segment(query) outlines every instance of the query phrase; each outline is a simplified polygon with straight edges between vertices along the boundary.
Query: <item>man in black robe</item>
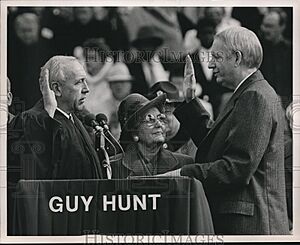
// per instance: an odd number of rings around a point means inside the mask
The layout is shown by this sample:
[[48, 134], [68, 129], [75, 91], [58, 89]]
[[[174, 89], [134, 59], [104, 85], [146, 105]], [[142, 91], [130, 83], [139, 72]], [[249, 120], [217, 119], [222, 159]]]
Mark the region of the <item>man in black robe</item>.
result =
[[45, 65], [42, 69], [40, 79], [40, 86], [43, 97], [33, 108], [20, 114], [13, 119], [8, 128], [8, 149], [14, 159], [8, 163], [19, 164], [21, 174], [19, 177], [23, 179], [97, 179], [102, 178], [101, 166], [96, 152], [95, 151], [91, 139], [79, 119], [75, 116], [74, 112], [83, 109], [84, 102], [89, 90], [86, 80], [86, 74], [82, 66], [74, 57], [60, 56], [53, 56]]
[[[103, 178], [101, 163], [95, 150], [92, 142], [86, 130], [73, 112], [83, 110], [84, 101], [89, 91], [86, 79], [86, 74], [82, 66], [74, 57], [60, 56], [54, 56], [45, 64], [41, 71], [40, 80], [40, 87], [43, 98], [32, 108], [14, 117], [8, 126], [8, 160], [7, 164], [8, 168], [8, 214], [12, 215], [13, 206], [12, 197], [17, 182], [21, 179], [39, 180], [52, 179], [99, 179]], [[9, 224], [10, 230], [13, 224]], [[11, 215], [8, 220], [11, 220]]]

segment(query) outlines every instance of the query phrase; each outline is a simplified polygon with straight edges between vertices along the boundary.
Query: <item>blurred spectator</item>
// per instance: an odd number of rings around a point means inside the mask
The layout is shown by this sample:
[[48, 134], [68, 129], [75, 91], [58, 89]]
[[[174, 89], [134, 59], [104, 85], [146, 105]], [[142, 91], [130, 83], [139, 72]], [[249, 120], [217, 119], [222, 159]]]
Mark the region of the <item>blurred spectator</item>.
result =
[[138, 56], [136, 60], [130, 61], [125, 60], [128, 64], [129, 72], [135, 77], [132, 90], [136, 93], [140, 93], [146, 95], [149, 88], [156, 82], [162, 80], [168, 80], [169, 74], [164, 68], [161, 62], [159, 57], [156, 52], [158, 48], [163, 42], [159, 29], [155, 26], [143, 26], [139, 31], [136, 39], [132, 41], [132, 45], [138, 50]]
[[115, 138], [119, 140], [121, 130], [117, 114], [118, 108], [121, 102], [125, 97], [131, 93], [133, 77], [131, 76], [127, 67], [124, 63], [120, 62], [116, 62], [109, 72], [107, 79], [112, 93], [112, 98], [111, 96], [106, 104], [109, 104], [110, 111], [108, 115], [110, 129]]
[[261, 70], [263, 74], [270, 84], [281, 97], [283, 102], [284, 107], [285, 109], [291, 100], [292, 92], [292, 46], [290, 42], [283, 37], [283, 33], [286, 27], [286, 13], [279, 9], [275, 10], [272, 10], [265, 15], [261, 26], [262, 44], [264, 50], [264, 54], [263, 61], [261, 66]]
[[[128, 51], [130, 47], [130, 45], [127, 28], [126, 27], [121, 17], [120, 8], [114, 7], [110, 7], [112, 8], [108, 8], [107, 18], [111, 27], [111, 35], [109, 35], [107, 42], [112, 50], [115, 51]], [[114, 58], [116, 59], [117, 57], [115, 53]]]
[[103, 38], [106, 43], [108, 38], [111, 33], [111, 28], [109, 22], [105, 19], [100, 21], [95, 19], [94, 11], [93, 7], [73, 7], [74, 15], [74, 20], [71, 24], [68, 31], [69, 37], [69, 52], [73, 52], [74, 48], [81, 45], [88, 39], [93, 38]]
[[237, 20], [229, 16], [226, 16], [225, 8], [223, 7], [206, 7], [204, 11], [204, 18], [206, 18], [210, 20], [215, 24], [216, 28], [216, 33], [218, 33], [230, 27], [239, 26], [240, 26], [240, 22]]
[[185, 36], [186, 32], [190, 30], [195, 28], [195, 24], [194, 21], [189, 18], [184, 11], [184, 8], [180, 7], [177, 7], [176, 9], [177, 17], [181, 31], [183, 37]]
[[110, 105], [106, 103], [112, 95], [107, 79], [109, 71], [113, 65], [113, 60], [111, 56], [109, 47], [104, 43], [102, 39], [88, 39], [83, 45], [83, 55], [80, 59], [84, 58], [84, 66], [86, 70], [87, 74], [87, 82], [90, 90], [89, 95], [86, 99], [85, 104], [86, 109], [92, 113], [95, 114], [101, 113], [108, 114], [110, 110], [109, 107]]
[[[197, 24], [199, 20], [206, 19], [212, 22], [216, 27], [216, 33], [220, 32], [229, 27], [236, 26], [240, 26], [240, 22], [237, 20], [231, 17], [231, 14], [232, 8], [226, 7], [228, 8], [222, 7], [204, 7], [200, 8], [195, 8], [197, 9], [192, 11], [194, 12], [193, 14], [194, 28], [192, 28], [185, 33], [184, 38], [184, 46], [187, 53], [192, 53], [196, 51], [199, 45], [199, 40], [196, 38], [197, 34]], [[186, 8], [185, 11], [191, 11], [193, 10], [189, 10], [188, 9], [190, 8]]]
[[51, 39], [47, 39], [41, 35], [41, 28], [39, 18], [35, 13], [23, 13], [15, 17], [12, 28], [8, 31], [14, 33], [9, 34], [8, 49], [8, 76], [10, 77], [12, 84], [12, 90], [14, 97], [24, 103], [23, 109], [29, 109], [34, 105], [41, 96], [38, 81], [40, 72], [40, 68], [51, 56], [55, 54], [55, 50]]
[[184, 55], [183, 39], [178, 19], [176, 7], [139, 7], [137, 8], [127, 9], [122, 8], [122, 11], [126, 14], [122, 14], [121, 17], [128, 31], [129, 40], [130, 42], [137, 38], [138, 33], [142, 26], [155, 26], [159, 32], [161, 37], [163, 41], [163, 45], [157, 50], [163, 54], [160, 57], [162, 62], [167, 66], [171, 62], [176, 62], [176, 56]]
[[57, 53], [62, 54], [72, 54], [72, 48], [68, 45], [70, 45], [69, 40], [69, 32], [71, 23], [74, 21], [73, 8], [71, 7], [59, 7], [49, 8], [50, 7], [46, 8], [42, 19], [42, 24], [53, 32], [53, 41], [57, 50]]
[[209, 19], [204, 18], [199, 20], [197, 24], [197, 37], [200, 42], [200, 46], [198, 50], [191, 55], [194, 67], [196, 79], [196, 82], [202, 86], [202, 92], [200, 98], [208, 101], [212, 104], [214, 117], [216, 118], [219, 113], [225, 105], [225, 104], [232, 93], [232, 91], [224, 87], [217, 83], [213, 75], [213, 71], [210, 69], [208, 67], [209, 60], [212, 58], [211, 49], [215, 33], [216, 35], [216, 29], [215, 22]]
[[234, 7], [232, 11], [232, 17], [240, 21], [241, 25], [253, 31], [257, 34], [258, 34], [263, 17], [264, 16], [262, 11], [257, 7]]
[[291, 41], [293, 36], [293, 24], [292, 26], [293, 18], [293, 8], [291, 7], [268, 7], [269, 11], [277, 11], [281, 12], [282, 11], [286, 14], [285, 29], [283, 33], [283, 35], [286, 39]]

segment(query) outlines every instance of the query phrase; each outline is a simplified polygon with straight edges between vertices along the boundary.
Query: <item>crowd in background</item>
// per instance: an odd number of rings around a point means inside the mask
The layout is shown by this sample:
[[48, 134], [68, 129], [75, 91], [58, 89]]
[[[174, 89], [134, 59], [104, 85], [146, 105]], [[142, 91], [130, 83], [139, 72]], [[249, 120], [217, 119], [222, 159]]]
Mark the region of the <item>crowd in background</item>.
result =
[[261, 69], [264, 76], [282, 98], [284, 108], [291, 102], [292, 90], [292, 12], [291, 8], [236, 7], [232, 8], [216, 7], [200, 7], [196, 8], [184, 7], [49, 7], [10, 7], [8, 15], [8, 74], [14, 99], [10, 110], [15, 114], [30, 108], [41, 98], [38, 80], [41, 66], [52, 56], [58, 54], [75, 56], [83, 63], [88, 75], [88, 83], [90, 92], [86, 105], [87, 110], [96, 114], [100, 112], [107, 114], [112, 125], [117, 125], [116, 110], [121, 100], [131, 93], [137, 92], [147, 96], [149, 88], [157, 81], [170, 81], [176, 85], [180, 92], [182, 91], [183, 72], [185, 56], [189, 53], [193, 60], [197, 82], [196, 94], [208, 104], [207, 108], [215, 119], [234, 91], [219, 86], [215, 81], [211, 70], [206, 67], [211, 56], [210, 51], [214, 35], [231, 26], [244, 26], [254, 31], [261, 39], [264, 51], [264, 57]]
[[[176, 86], [179, 92], [179, 97], [183, 98], [183, 90], [184, 67], [186, 55], [190, 54], [194, 67], [197, 84], [195, 92], [210, 115], [211, 119], [215, 119], [223, 111], [226, 104], [233, 93], [232, 89], [223, 87], [217, 84], [212, 70], [207, 67], [212, 56], [211, 51], [214, 35], [229, 27], [244, 26], [255, 32], [262, 42], [264, 57], [260, 69], [263, 75], [281, 98], [282, 105], [285, 110], [292, 100], [292, 8], [242, 7], [227, 8], [221, 7], [203, 7], [193, 8], [171, 7], [39, 7], [10, 7], [8, 14], [8, 33], [7, 37], [8, 53], [8, 89], [13, 100], [9, 102], [10, 112], [17, 114], [33, 107], [42, 97], [38, 81], [41, 67], [54, 55], [65, 55], [74, 56], [81, 62], [87, 74], [87, 84], [89, 88], [89, 94], [85, 102], [84, 110], [94, 114], [103, 113], [107, 115], [112, 134], [118, 139], [120, 135], [120, 125], [117, 111], [122, 100], [132, 93], [138, 93], [150, 99], [151, 88], [159, 81], [169, 81]], [[286, 175], [290, 177], [291, 167], [292, 136], [290, 128], [286, 124], [285, 135], [285, 159]], [[291, 180], [286, 177], [287, 187], [291, 197]], [[194, 157], [195, 148], [190, 155]]]

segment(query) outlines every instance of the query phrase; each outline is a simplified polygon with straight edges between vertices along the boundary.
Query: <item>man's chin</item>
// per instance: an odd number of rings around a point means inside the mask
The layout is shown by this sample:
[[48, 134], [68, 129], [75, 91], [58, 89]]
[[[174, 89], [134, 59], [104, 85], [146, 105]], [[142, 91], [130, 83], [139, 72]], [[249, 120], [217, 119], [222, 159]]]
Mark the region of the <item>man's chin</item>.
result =
[[82, 104], [78, 104], [76, 107], [76, 111], [82, 111], [84, 108], [84, 103], [80, 103]]

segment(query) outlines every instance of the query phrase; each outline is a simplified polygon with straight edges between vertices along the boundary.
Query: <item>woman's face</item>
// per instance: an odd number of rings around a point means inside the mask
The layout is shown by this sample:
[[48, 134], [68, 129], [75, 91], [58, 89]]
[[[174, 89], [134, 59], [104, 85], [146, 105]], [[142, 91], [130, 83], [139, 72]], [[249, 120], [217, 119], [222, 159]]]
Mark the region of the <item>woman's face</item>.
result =
[[164, 143], [165, 142], [166, 132], [166, 116], [160, 112], [157, 108], [150, 108], [144, 115], [141, 119], [141, 123], [139, 127], [138, 128], [138, 132], [137, 136], [139, 137], [139, 142], [147, 146], [151, 146], [160, 145]]

